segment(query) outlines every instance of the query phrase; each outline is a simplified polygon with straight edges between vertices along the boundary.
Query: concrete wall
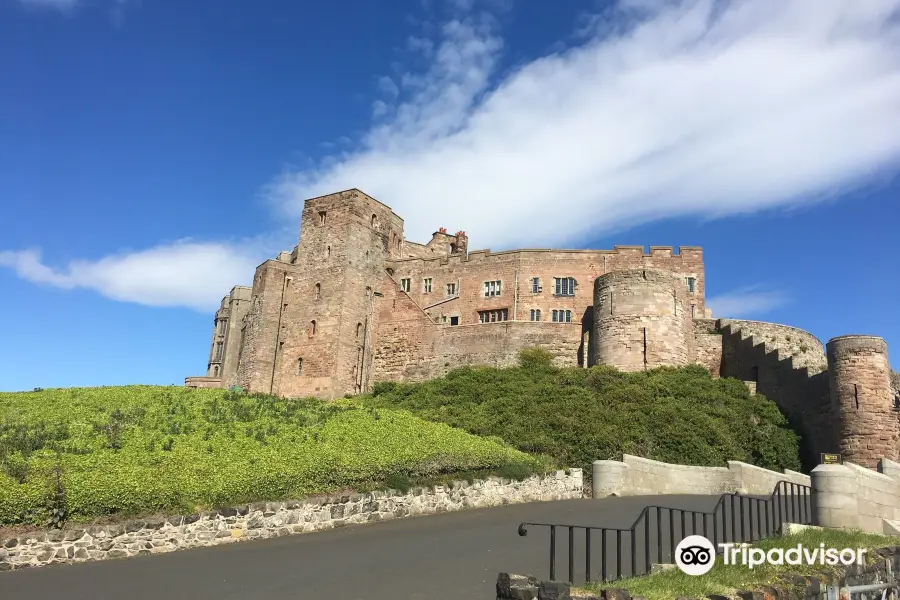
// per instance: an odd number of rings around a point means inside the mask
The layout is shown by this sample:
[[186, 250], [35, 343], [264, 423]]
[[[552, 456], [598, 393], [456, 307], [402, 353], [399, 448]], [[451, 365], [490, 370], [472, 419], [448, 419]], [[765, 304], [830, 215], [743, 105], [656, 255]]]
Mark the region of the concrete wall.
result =
[[656, 461], [626, 454], [621, 461], [595, 461], [593, 468], [593, 497], [671, 494], [707, 494], [738, 493], [756, 495], [767, 495], [772, 493], [779, 481], [788, 481], [810, 486], [810, 477], [787, 469], [783, 474], [736, 461], [729, 461], [725, 467], [714, 467], [679, 465]]
[[894, 526], [893, 522], [900, 520], [900, 464], [887, 460], [882, 460], [876, 471], [850, 463], [839, 465], [820, 465], [813, 470], [811, 475], [813, 491], [812, 500], [813, 515], [815, 524], [826, 527], [858, 529], [874, 533], [889, 533]]

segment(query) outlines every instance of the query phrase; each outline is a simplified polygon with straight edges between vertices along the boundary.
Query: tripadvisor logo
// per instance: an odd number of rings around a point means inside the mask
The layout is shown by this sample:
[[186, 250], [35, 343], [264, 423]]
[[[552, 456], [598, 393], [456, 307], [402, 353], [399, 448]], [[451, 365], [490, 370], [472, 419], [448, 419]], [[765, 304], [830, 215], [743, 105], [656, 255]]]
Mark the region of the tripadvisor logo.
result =
[[[858, 549], [846, 548], [842, 549], [826, 548], [824, 543], [814, 548], [806, 548], [801, 544], [788, 548], [774, 548], [767, 551], [759, 548], [752, 547], [748, 544], [724, 543], [718, 545], [722, 553], [722, 564], [727, 565], [742, 565], [752, 569], [757, 566], [767, 563], [773, 565], [825, 565], [834, 566], [838, 564], [849, 565], [864, 565], [866, 549]], [[692, 535], [683, 539], [675, 549], [675, 561], [678, 568], [688, 575], [703, 575], [710, 571], [716, 562], [716, 550], [712, 542], [703, 536]]]

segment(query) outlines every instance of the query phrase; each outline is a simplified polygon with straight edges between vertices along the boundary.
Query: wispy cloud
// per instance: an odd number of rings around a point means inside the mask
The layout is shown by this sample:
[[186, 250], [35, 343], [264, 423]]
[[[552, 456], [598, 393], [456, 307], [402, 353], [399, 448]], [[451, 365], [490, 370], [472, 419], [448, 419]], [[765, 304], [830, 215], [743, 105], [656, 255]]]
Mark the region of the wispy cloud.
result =
[[[426, 240], [439, 225], [467, 230], [474, 247], [506, 248], [521, 245], [571, 245], [640, 223], [679, 216], [713, 218], [810, 203], [865, 183], [873, 176], [897, 170], [900, 155], [900, 0], [783, 0], [775, 3], [752, 0], [621, 0], [613, 9], [572, 24], [579, 43], [521, 64], [514, 71], [501, 70], [506, 47], [496, 20], [465, 1], [450, 2], [450, 17], [437, 24], [422, 19], [408, 42], [416, 59], [373, 83], [373, 119], [370, 129], [350, 145], [346, 139], [319, 163], [309, 162], [279, 175], [263, 191], [277, 214], [295, 223], [304, 199], [356, 186], [390, 205], [405, 220], [407, 238]], [[180, 262], [166, 262], [147, 283], [132, 283], [127, 256], [70, 264], [63, 274], [42, 270], [38, 256], [7, 252], [3, 260], [23, 276], [60, 286], [85, 285], [117, 299], [162, 298], [166, 303], [199, 306], [217, 301], [233, 282], [246, 280], [254, 264], [266, 258], [239, 245], [179, 245]], [[774, 307], [775, 297], [759, 290], [712, 299], [716, 311], [731, 315]], [[164, 256], [171, 248], [164, 246], [134, 254], [142, 260]]]
[[731, 318], [760, 316], [774, 309], [785, 305], [790, 302], [789, 296], [783, 292], [779, 291], [761, 289], [760, 286], [750, 286], [709, 298], [706, 301], [707, 306], [712, 309], [715, 318]]
[[379, 104], [379, 120], [361, 140], [356, 151], [335, 156], [317, 168], [302, 167], [279, 177], [271, 188], [274, 203], [295, 217], [304, 198], [357, 186], [387, 203], [405, 218], [409, 237], [424, 239], [439, 225], [465, 228], [476, 247], [569, 243], [643, 222], [677, 216], [720, 217], [811, 202], [859, 184], [878, 171], [896, 169], [900, 154], [900, 68], [899, 0], [787, 0], [780, 2], [691, 0], [672, 2], [629, 0], [593, 19], [583, 44], [535, 60], [506, 75], [496, 72], [504, 45], [493, 20], [471, 16], [447, 21], [433, 41], [430, 68], [395, 78], [402, 97], [392, 108]]
[[112, 299], [152, 306], [183, 306], [204, 311], [213, 309], [234, 284], [250, 284], [262, 250], [256, 243], [230, 244], [184, 240], [141, 251], [108, 256], [96, 261], [73, 261], [63, 269], [55, 269], [43, 264], [39, 249], [0, 252], [0, 265], [13, 269], [20, 278], [38, 284], [42, 284], [64, 289], [90, 289]]

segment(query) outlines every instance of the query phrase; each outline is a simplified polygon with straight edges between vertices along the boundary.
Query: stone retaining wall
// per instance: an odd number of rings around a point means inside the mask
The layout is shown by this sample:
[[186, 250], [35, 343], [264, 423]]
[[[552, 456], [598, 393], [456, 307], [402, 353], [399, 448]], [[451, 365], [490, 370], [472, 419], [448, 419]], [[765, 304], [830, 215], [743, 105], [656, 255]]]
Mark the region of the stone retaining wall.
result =
[[483, 481], [456, 482], [452, 485], [413, 489], [406, 493], [394, 491], [314, 498], [301, 501], [264, 502], [191, 515], [128, 521], [121, 524], [59, 530], [0, 539], [0, 571], [60, 563], [121, 558], [142, 554], [162, 553], [183, 549], [318, 531], [356, 524], [376, 522], [405, 517], [528, 502], [582, 498], [582, 469], [573, 469], [544, 477], [534, 477], [518, 482], [493, 477]]

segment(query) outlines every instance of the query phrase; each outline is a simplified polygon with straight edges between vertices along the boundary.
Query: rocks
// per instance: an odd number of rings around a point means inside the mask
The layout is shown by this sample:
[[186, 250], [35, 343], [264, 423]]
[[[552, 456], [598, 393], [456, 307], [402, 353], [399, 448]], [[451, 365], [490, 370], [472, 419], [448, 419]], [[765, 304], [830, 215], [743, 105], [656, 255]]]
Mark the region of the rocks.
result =
[[[158, 517], [130, 520], [124, 523], [67, 530], [59, 530], [0, 540], [0, 570], [11, 570], [63, 562], [78, 562], [129, 557], [140, 554], [168, 552], [183, 549], [318, 531], [355, 524], [460, 510], [471, 507], [497, 506], [537, 500], [581, 498], [583, 482], [581, 469], [572, 469], [569, 474], [555, 473], [545, 478], [533, 477], [521, 482], [508, 482], [495, 478], [485, 481], [455, 482], [450, 486], [437, 486], [433, 489], [417, 488], [405, 494], [398, 491], [346, 494], [280, 502], [262, 502], [183, 516]], [[516, 600], [537, 600], [538, 590], [535, 579], [530, 587], [515, 588]], [[556, 596], [561, 600], [568, 596]]]

